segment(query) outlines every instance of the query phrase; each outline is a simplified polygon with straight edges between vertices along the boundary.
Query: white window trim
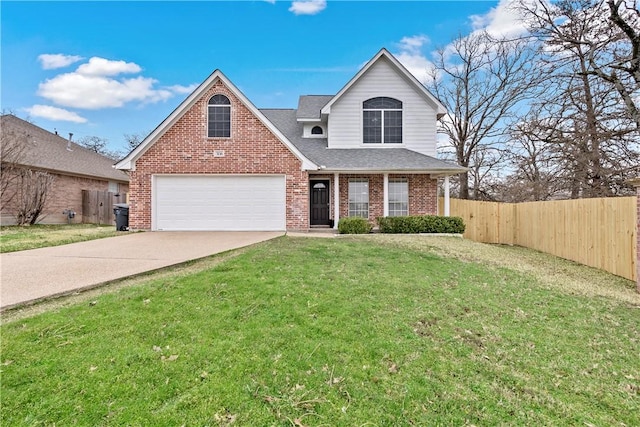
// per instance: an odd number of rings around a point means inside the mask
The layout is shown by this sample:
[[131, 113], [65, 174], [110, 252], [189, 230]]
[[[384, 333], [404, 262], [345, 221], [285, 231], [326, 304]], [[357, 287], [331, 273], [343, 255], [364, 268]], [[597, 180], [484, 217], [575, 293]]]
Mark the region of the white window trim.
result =
[[[404, 107], [405, 103], [402, 100], [392, 97], [381, 95], [379, 96], [370, 97], [360, 102], [360, 108], [361, 112], [360, 115], [361, 121], [360, 125], [361, 139], [361, 146], [368, 147], [377, 147], [382, 146], [393, 147], [397, 147], [405, 145], [405, 120]], [[386, 143], [384, 140], [384, 128], [385, 116], [384, 111], [398, 111], [402, 112], [402, 141], [399, 143]], [[364, 143], [364, 111], [381, 111], [382, 142], [378, 143]], [[384, 109], [370, 108], [365, 108], [362, 106], [365, 101], [376, 98], [380, 98], [381, 97], [386, 97], [402, 102], [403, 108], [397, 109], [388, 108]]]
[[[352, 211], [350, 207], [351, 202], [350, 191], [350, 185], [352, 182], [357, 183], [355, 182], [362, 183], [367, 183], [367, 213], [365, 219], [369, 219], [370, 209], [370, 188], [369, 183], [370, 183], [368, 178], [349, 178], [347, 185], [347, 213], [348, 217], [362, 217], [358, 215], [351, 215]], [[356, 203], [364, 203], [362, 202], [353, 202]]]
[[[233, 125], [232, 127], [234, 113], [233, 104], [230, 98], [227, 94], [221, 93], [216, 93], [208, 97], [209, 101], [213, 96], [218, 95], [223, 95], [229, 100], [230, 104], [228, 105], [223, 104], [217, 105], [218, 104], [211, 105], [207, 103], [205, 106], [206, 112], [206, 118], [205, 135], [208, 140], [227, 140], [233, 138]], [[209, 136], [209, 106], [217, 107], [216, 106], [229, 108], [229, 125], [230, 131], [228, 137]]]
[[[399, 182], [406, 183], [407, 188], [406, 197], [407, 195], [406, 203], [407, 205], [406, 214], [402, 215], [394, 215], [397, 216], [410, 216], [409, 201], [409, 180], [404, 177], [397, 177], [389, 179], [387, 174], [386, 181], [387, 187], [390, 182]], [[386, 208], [386, 212], [385, 216], [390, 216], [391, 208], [390, 210], [391, 198], [388, 192], [385, 202]]]

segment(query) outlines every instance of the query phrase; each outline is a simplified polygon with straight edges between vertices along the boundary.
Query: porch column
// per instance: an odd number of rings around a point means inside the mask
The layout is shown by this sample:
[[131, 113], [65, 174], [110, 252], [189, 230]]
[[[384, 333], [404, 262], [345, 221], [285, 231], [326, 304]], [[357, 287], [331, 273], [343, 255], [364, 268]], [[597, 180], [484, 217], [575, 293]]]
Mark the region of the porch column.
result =
[[450, 191], [449, 180], [449, 176], [445, 176], [444, 179], [444, 216], [449, 218], [450, 214]]
[[334, 173], [334, 205], [333, 203], [334, 211], [334, 224], [333, 228], [336, 229], [338, 228], [338, 223], [340, 215], [340, 211], [339, 188], [339, 173]]
[[389, 188], [388, 182], [389, 184], [389, 175], [390, 174], [386, 173], [383, 176], [383, 216], [385, 217], [389, 216]]

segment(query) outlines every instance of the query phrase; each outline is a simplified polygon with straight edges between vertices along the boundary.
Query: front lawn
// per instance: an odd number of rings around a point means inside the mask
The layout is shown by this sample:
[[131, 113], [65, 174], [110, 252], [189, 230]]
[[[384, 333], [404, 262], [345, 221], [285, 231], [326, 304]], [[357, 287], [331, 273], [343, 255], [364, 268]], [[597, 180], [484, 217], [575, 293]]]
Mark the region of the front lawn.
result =
[[[168, 275], [96, 297], [90, 301], [2, 325], [1, 371], [2, 425], [168, 425], [309, 426], [528, 425], [623, 426], [640, 425], [640, 313], [638, 305], [616, 298], [577, 295], [540, 280], [536, 274], [443, 255], [428, 238], [413, 244], [376, 238], [317, 239], [284, 237], [261, 244], [197, 273]], [[448, 245], [467, 244], [460, 239], [437, 238]], [[479, 251], [487, 245], [474, 244]]]
[[117, 232], [114, 225], [74, 224], [68, 225], [44, 225], [22, 226], [4, 226], [0, 227], [0, 252], [12, 252], [51, 246], [55, 246], [113, 236], [124, 234], [121, 232]]

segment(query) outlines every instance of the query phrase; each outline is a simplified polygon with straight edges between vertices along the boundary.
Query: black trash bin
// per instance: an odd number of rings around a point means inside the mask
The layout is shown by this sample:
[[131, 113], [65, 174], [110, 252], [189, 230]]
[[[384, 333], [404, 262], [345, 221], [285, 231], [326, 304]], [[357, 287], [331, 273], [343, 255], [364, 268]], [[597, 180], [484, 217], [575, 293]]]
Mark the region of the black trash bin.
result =
[[116, 230], [121, 231], [126, 231], [129, 229], [128, 225], [129, 205], [125, 203], [118, 203], [114, 205], [114, 210], [116, 225]]

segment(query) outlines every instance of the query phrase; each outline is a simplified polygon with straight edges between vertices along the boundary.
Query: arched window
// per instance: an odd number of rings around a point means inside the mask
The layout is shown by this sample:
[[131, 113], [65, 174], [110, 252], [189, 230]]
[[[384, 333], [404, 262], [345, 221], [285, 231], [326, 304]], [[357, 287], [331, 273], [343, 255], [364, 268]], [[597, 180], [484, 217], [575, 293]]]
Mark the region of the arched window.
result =
[[363, 141], [365, 144], [374, 143], [402, 143], [402, 102], [393, 98], [385, 97], [378, 97], [367, 100], [363, 102]]
[[314, 126], [311, 130], [311, 134], [314, 135], [321, 135], [323, 134], [323, 130], [321, 126]]
[[217, 94], [210, 98], [208, 105], [208, 137], [230, 137], [231, 109], [231, 105], [229, 100], [225, 95]]

